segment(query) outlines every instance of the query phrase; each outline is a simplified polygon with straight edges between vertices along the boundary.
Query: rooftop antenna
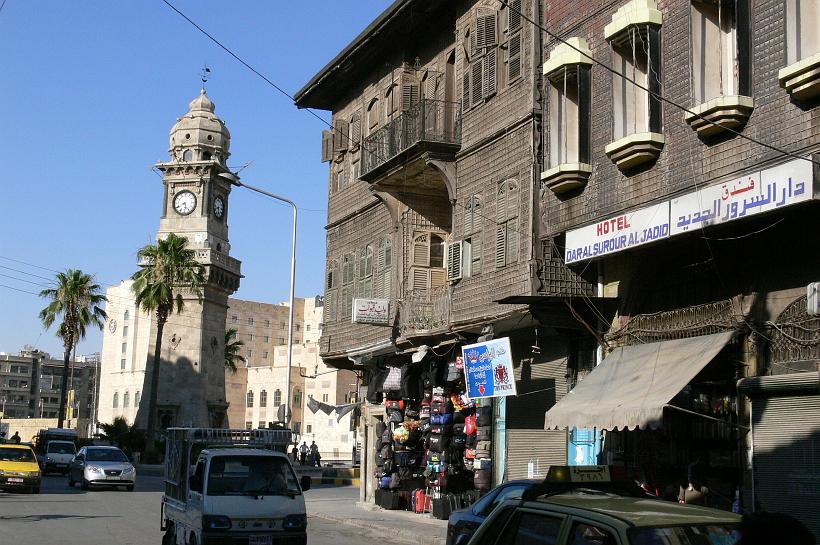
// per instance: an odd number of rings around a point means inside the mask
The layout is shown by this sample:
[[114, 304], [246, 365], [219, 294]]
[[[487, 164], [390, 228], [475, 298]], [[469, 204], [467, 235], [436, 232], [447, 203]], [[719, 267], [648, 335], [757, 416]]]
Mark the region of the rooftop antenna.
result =
[[200, 75], [202, 84], [202, 90], [205, 91], [205, 85], [208, 80], [210, 76], [211, 71], [207, 64], [204, 64]]

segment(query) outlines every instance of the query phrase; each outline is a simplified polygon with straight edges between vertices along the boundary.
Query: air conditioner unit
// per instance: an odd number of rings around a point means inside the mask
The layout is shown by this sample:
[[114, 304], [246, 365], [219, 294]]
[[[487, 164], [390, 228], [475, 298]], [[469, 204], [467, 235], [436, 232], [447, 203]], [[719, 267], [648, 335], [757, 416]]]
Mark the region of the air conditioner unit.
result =
[[463, 275], [463, 241], [458, 241], [448, 245], [447, 250], [447, 280], [450, 282], [454, 282], [460, 280]]

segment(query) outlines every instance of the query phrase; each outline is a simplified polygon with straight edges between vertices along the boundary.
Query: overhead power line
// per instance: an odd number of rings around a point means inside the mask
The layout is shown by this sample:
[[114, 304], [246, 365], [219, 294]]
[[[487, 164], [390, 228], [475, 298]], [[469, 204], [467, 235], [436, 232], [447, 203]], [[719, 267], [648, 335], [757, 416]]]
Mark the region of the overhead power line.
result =
[[551, 31], [544, 26], [530, 18], [520, 10], [515, 9], [509, 4], [509, 0], [497, 0], [504, 6], [520, 15], [525, 20], [551, 37], [591, 60], [595, 64], [628, 82], [659, 100], [672, 106], [711, 125], [718, 127], [736, 136], [783, 155], [793, 158], [808, 161], [814, 164], [820, 165], [820, 161], [816, 161], [809, 157], [803, 156], [761, 141], [711, 120], [664, 96], [651, 90], [606, 64], [596, 59], [592, 56]]

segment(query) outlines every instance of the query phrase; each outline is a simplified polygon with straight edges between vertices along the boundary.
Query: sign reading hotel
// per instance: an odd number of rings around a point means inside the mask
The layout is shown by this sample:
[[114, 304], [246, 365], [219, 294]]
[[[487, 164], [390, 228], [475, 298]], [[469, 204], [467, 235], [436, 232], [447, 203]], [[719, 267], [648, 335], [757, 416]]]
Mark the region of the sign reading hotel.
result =
[[568, 231], [566, 237], [565, 262], [572, 263], [597, 257], [628, 249], [669, 237], [670, 233], [669, 216], [669, 201], [623, 214], [579, 229]]
[[479, 398], [500, 397], [516, 395], [516, 388], [509, 337], [505, 337], [462, 347], [462, 353], [467, 389], [468, 398]]
[[389, 325], [389, 299], [378, 299], [356, 298], [353, 301], [353, 311], [352, 322], [360, 324], [381, 325], [385, 326]]
[[713, 225], [725, 223], [738, 219], [766, 212], [812, 199], [813, 195], [813, 163], [805, 160], [796, 160], [766, 170], [754, 172], [728, 182], [704, 188], [671, 200], [670, 208], [671, 220], [671, 234], [675, 235]]

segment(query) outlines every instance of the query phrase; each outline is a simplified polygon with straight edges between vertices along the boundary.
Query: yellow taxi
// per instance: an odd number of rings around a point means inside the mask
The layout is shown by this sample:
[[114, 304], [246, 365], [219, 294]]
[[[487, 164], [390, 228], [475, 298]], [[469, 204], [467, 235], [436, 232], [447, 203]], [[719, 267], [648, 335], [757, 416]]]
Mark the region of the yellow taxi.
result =
[[34, 452], [30, 446], [17, 444], [0, 444], [0, 490], [21, 489], [36, 493], [40, 493], [41, 479], [41, 471]]

